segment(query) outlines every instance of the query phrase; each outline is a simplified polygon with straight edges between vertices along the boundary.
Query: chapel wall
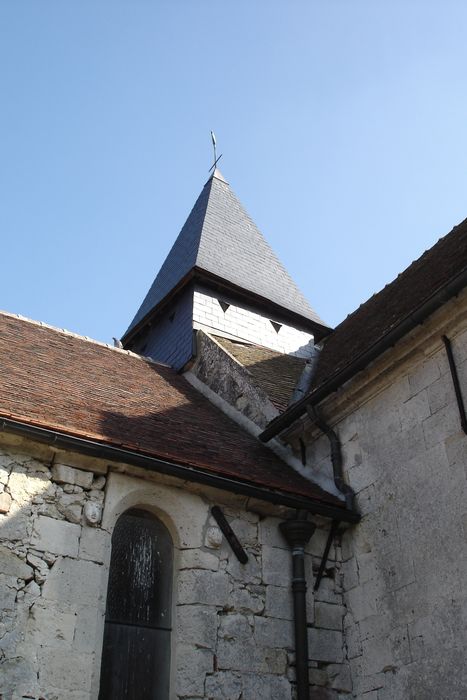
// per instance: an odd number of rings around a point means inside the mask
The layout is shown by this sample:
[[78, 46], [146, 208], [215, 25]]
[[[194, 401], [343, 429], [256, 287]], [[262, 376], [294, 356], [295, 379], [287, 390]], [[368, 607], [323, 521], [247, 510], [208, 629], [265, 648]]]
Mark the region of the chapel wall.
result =
[[[102, 462], [94, 470], [77, 468], [75, 456], [66, 464], [66, 452], [51, 460], [52, 450], [34, 451], [34, 445], [3, 446], [0, 456], [1, 495], [0, 536], [2, 626], [0, 630], [0, 692], [3, 700], [30, 698], [50, 700], [97, 700], [112, 527], [121, 513], [136, 506], [150, 510], [166, 524], [173, 537], [175, 551], [173, 648], [172, 653], [172, 699], [293, 700], [294, 647], [290, 552], [277, 527], [284, 517], [272, 517], [269, 504], [249, 505], [248, 499], [195, 485], [184, 485], [172, 477], [152, 475], [147, 479], [123, 473], [124, 464], [103, 474]], [[321, 687], [329, 699], [350, 691], [350, 672], [343, 656], [342, 632], [343, 606], [339, 547], [333, 547], [319, 591], [313, 596], [312, 583], [324, 549], [329, 524], [322, 521], [307, 548], [308, 606], [311, 680], [315, 688]], [[248, 555], [248, 564], [239, 564], [209, 511], [213, 504], [220, 505]]]
[[[445, 698], [464, 699], [467, 686], [465, 651], [467, 647], [467, 558], [465, 545], [467, 532], [467, 437], [461, 429], [460, 419], [442, 336], [450, 336], [463, 394], [467, 400], [467, 344], [466, 293], [453, 301], [325, 403], [323, 412], [336, 431], [342, 443], [346, 480], [355, 489], [362, 522], [346, 531], [342, 539], [342, 560], [345, 614], [345, 656], [351, 667], [354, 697], [366, 700], [395, 700]], [[314, 433], [307, 450], [318, 466], [329, 461], [328, 440]]]

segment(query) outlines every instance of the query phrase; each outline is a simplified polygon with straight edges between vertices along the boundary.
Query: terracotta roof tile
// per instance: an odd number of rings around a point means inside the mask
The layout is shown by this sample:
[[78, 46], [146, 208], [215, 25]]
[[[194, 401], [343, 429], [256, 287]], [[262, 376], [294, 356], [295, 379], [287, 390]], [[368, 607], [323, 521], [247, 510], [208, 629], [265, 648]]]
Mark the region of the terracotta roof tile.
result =
[[257, 440], [243, 431], [193, 388], [184, 378], [168, 367], [151, 362], [132, 354], [6, 314], [0, 314], [0, 415], [38, 426], [128, 449], [181, 465], [187, 465], [241, 481], [342, 506], [340, 501], [310, 483], [281, 461]]

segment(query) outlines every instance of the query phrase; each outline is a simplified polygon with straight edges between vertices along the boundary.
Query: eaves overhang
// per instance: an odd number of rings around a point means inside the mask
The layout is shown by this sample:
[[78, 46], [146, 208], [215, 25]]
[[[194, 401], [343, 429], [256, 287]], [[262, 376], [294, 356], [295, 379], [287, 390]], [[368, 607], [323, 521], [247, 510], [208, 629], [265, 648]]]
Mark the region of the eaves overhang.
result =
[[293, 311], [270, 300], [199, 267], [193, 267], [156, 306], [151, 309], [139, 322], [124, 334], [121, 341], [125, 347], [149, 324], [158, 318], [166, 310], [170, 303], [175, 300], [188, 285], [196, 283], [204, 284], [214, 290], [228, 293], [252, 306], [256, 307], [268, 315], [276, 315], [288, 321], [297, 329], [313, 334], [317, 343], [330, 333], [332, 329]]
[[83, 455], [106, 460], [110, 462], [122, 463], [143, 468], [153, 472], [177, 477], [183, 480], [198, 483], [286, 507], [302, 510], [341, 522], [358, 523], [361, 517], [355, 512], [317, 500], [275, 489], [271, 489], [248, 482], [227, 477], [195, 467], [171, 462], [143, 453], [137, 452], [112, 445], [13, 419], [0, 417], [0, 430], [25, 437], [61, 449], [68, 449]]
[[363, 352], [353, 359], [341, 369], [331, 375], [324, 383], [313, 390], [306, 396], [270, 422], [264, 431], [259, 435], [259, 439], [266, 443], [304, 415], [308, 405], [317, 405], [351, 379], [359, 372], [363, 370], [373, 361], [436, 311], [445, 303], [458, 294], [467, 286], [467, 268], [464, 268], [461, 272], [433, 293], [419, 306], [374, 342]]

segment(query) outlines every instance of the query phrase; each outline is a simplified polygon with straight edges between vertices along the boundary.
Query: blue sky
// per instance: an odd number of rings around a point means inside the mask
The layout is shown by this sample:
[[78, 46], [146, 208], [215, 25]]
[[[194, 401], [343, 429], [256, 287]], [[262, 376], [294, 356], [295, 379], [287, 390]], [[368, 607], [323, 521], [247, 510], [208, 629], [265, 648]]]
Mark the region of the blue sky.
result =
[[205, 182], [211, 161], [210, 128], [216, 131], [223, 174], [319, 314], [334, 326], [467, 215], [467, 6], [466, 2], [323, 0], [209, 2], [205, 0], [67, 0], [4, 0], [0, 5], [0, 221], [1, 241], [0, 308], [106, 341], [125, 331]]

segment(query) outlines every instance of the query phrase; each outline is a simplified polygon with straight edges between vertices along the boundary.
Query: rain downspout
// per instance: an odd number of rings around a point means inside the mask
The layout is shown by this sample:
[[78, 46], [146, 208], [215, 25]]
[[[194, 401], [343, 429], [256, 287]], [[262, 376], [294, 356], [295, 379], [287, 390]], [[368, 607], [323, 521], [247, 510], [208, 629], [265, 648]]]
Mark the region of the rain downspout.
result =
[[306, 600], [305, 556], [305, 548], [316, 528], [315, 524], [307, 520], [307, 512], [301, 510], [296, 513], [296, 518], [280, 523], [279, 527], [282, 533], [292, 551], [292, 587], [294, 614], [295, 651], [296, 661], [296, 676], [297, 700], [309, 700], [308, 640]]
[[349, 510], [353, 510], [354, 506], [355, 493], [351, 487], [345, 481], [343, 475], [343, 462], [341, 446], [339, 439], [336, 433], [324, 420], [317, 407], [307, 404], [306, 410], [309, 417], [316, 425], [327, 437], [330, 443], [331, 455], [331, 459], [333, 470], [333, 476], [334, 482], [340, 493], [345, 496], [346, 506]]
[[[345, 481], [343, 477], [343, 462], [340, 442], [335, 431], [327, 425], [317, 407], [310, 404], [306, 404], [306, 411], [310, 419], [329, 439], [331, 452], [331, 459], [333, 470], [333, 476], [334, 482], [338, 490], [345, 498], [347, 508], [353, 510], [355, 494], [353, 490]], [[321, 350], [321, 345], [313, 346], [311, 357], [306, 363], [297, 383], [289, 403], [289, 407], [305, 397], [309, 393], [314, 376], [316, 371]], [[302, 456], [302, 461], [305, 462], [305, 446], [301, 440]]]

